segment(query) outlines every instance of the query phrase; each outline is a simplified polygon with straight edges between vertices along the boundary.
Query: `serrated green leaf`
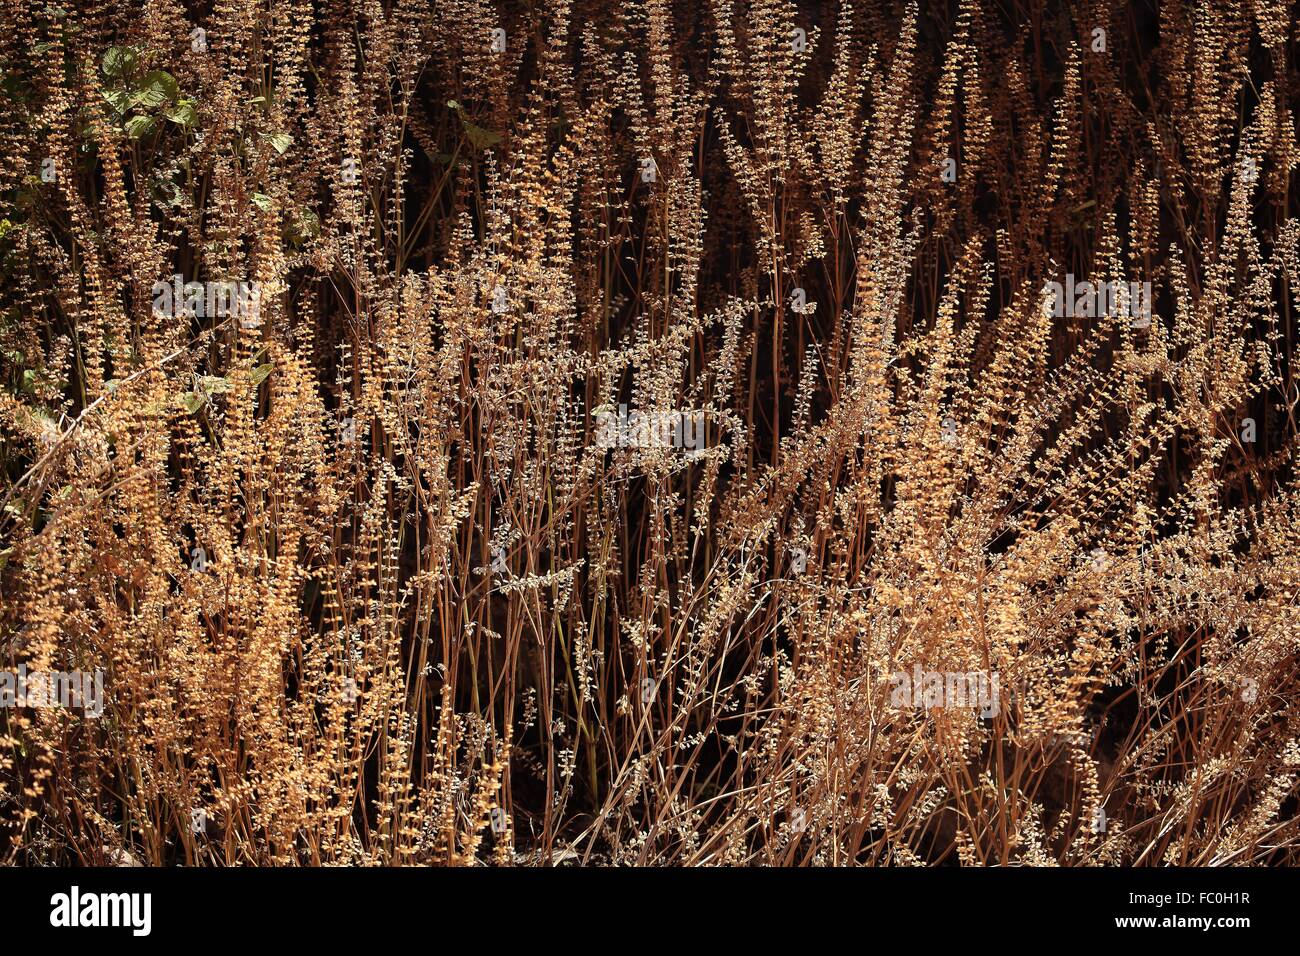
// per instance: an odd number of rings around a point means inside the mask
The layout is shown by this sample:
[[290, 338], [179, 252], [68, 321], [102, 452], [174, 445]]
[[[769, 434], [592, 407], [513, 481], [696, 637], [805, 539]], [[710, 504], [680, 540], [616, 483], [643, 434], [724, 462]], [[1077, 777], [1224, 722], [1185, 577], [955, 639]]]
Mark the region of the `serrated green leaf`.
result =
[[155, 124], [153, 117], [145, 115], [136, 115], [127, 120], [124, 125], [124, 129], [126, 133], [130, 138], [135, 139], [141, 137], [149, 132], [154, 128]]
[[480, 127], [462, 117], [463, 122], [467, 136], [474, 147], [481, 150], [499, 144], [502, 140], [502, 135]]
[[114, 88], [101, 91], [104, 98], [118, 115], [125, 113], [130, 104], [130, 95], [124, 90]]
[[182, 99], [178, 104], [164, 111], [165, 115], [169, 121], [176, 123], [187, 129], [194, 127], [197, 123], [198, 117], [192, 100]]
[[308, 238], [314, 238], [320, 234], [319, 219], [315, 213], [308, 209], [299, 212], [286, 223], [286, 234], [290, 242], [301, 246]]
[[255, 366], [250, 372], [250, 379], [254, 385], [258, 385], [267, 378], [274, 367], [274, 363], [268, 363], [263, 365]]
[[147, 109], [155, 109], [179, 97], [179, 87], [174, 77], [168, 72], [161, 70], [152, 70], [144, 76], [140, 86], [131, 97], [133, 102]]
[[153, 183], [153, 190], [152, 194], [157, 202], [169, 205], [177, 205], [182, 201], [183, 197], [179, 186], [174, 182], [164, 179], [159, 179]]
[[230, 391], [233, 385], [228, 378], [217, 376], [201, 376], [198, 380], [198, 387], [199, 391], [209, 394], [221, 394]]
[[120, 78], [126, 76], [134, 70], [138, 62], [138, 55], [129, 47], [115, 46], [109, 48], [103, 55], [102, 66], [103, 72], [110, 77]]
[[270, 144], [278, 154], [283, 154], [293, 142], [293, 137], [286, 133], [274, 133], [267, 137]]

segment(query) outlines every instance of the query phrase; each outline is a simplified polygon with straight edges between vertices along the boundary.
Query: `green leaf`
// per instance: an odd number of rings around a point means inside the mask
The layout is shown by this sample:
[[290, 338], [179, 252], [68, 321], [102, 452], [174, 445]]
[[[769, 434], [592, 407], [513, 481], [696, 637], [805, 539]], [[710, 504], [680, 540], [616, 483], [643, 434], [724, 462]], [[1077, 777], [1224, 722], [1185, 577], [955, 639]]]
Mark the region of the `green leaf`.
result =
[[201, 376], [198, 380], [198, 389], [207, 394], [220, 394], [230, 391], [233, 386], [228, 378], [216, 376]]
[[178, 185], [170, 180], [159, 178], [152, 183], [153, 189], [152, 193], [157, 203], [169, 205], [177, 205], [182, 201], [183, 195]]
[[267, 378], [274, 367], [274, 363], [268, 363], [263, 365], [255, 366], [250, 373], [250, 379], [254, 385], [258, 385]]
[[300, 212], [286, 224], [286, 232], [290, 241], [297, 245], [301, 245], [308, 239], [317, 237], [320, 233], [319, 217], [311, 210], [307, 209]]
[[271, 197], [260, 193], [254, 193], [252, 197], [252, 201], [257, 207], [265, 212], [270, 212], [273, 207], [273, 203]]
[[502, 135], [480, 127], [462, 117], [463, 122], [467, 136], [474, 147], [481, 150], [499, 144], [502, 140]]
[[181, 396], [181, 402], [189, 414], [195, 414], [202, 407], [206, 400], [206, 397], [190, 390]]
[[197, 113], [194, 107], [194, 101], [187, 99], [182, 99], [176, 106], [166, 109], [163, 114], [172, 122], [176, 123], [184, 128], [189, 129], [197, 125]]
[[132, 102], [148, 109], [154, 109], [179, 97], [179, 87], [176, 80], [171, 74], [161, 70], [153, 70], [145, 75], [138, 90], [131, 96]]
[[104, 54], [102, 62], [103, 72], [110, 77], [121, 78], [134, 71], [138, 63], [138, 54], [129, 47], [114, 46], [109, 48]]
[[28, 409], [32, 419], [39, 423], [42, 428], [48, 431], [53, 431], [54, 433], [61, 434], [62, 430], [53, 414], [48, 410], [42, 407]]
[[499, 144], [502, 140], [501, 134], [488, 130], [469, 121], [466, 117], [464, 109], [456, 100], [449, 100], [446, 105], [457, 112], [460, 116], [468, 138], [476, 149], [482, 149]]
[[267, 137], [271, 146], [276, 150], [277, 154], [283, 154], [293, 142], [293, 137], [286, 133], [274, 133]]
[[124, 90], [114, 88], [101, 91], [103, 97], [110, 105], [119, 116], [125, 113], [130, 104], [130, 95]]
[[140, 137], [151, 131], [155, 125], [153, 117], [145, 115], [138, 115], [132, 117], [125, 123], [124, 127], [125, 131], [130, 138], [135, 139]]

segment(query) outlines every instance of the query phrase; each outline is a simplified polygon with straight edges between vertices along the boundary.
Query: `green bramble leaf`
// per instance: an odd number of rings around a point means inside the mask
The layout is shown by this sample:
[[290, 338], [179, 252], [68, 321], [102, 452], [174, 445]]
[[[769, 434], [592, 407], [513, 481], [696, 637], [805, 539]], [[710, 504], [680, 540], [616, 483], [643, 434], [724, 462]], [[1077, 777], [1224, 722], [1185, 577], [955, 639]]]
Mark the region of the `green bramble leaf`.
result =
[[130, 105], [130, 95], [124, 90], [114, 88], [101, 91], [102, 95], [118, 116], [124, 114]]
[[122, 78], [133, 72], [138, 64], [138, 54], [131, 47], [115, 46], [105, 51], [102, 61], [102, 69], [106, 76], [117, 78]]
[[146, 134], [152, 130], [156, 124], [153, 117], [145, 115], [138, 115], [130, 118], [124, 125], [124, 130], [130, 138], [136, 139]]
[[155, 109], [179, 97], [179, 87], [176, 80], [171, 74], [161, 70], [152, 70], [144, 76], [140, 86], [131, 98], [133, 103], [147, 109]]
[[198, 117], [194, 105], [194, 101], [189, 99], [182, 99], [174, 106], [163, 111], [168, 120], [188, 129], [192, 128], [197, 125]]
[[289, 241], [296, 245], [301, 245], [307, 240], [319, 236], [320, 232], [319, 218], [311, 209], [304, 209], [286, 222], [286, 233]]
[[217, 376], [200, 376], [197, 383], [198, 390], [206, 394], [221, 394], [229, 391], [234, 387], [228, 378]]
[[468, 119], [465, 114], [464, 108], [455, 100], [448, 100], [447, 106], [457, 112], [460, 117], [468, 139], [475, 148], [480, 150], [500, 144], [502, 140], [501, 134], [479, 126]]
[[278, 154], [283, 155], [293, 141], [293, 137], [286, 133], [274, 133], [267, 137], [268, 141]]
[[480, 127], [466, 120], [463, 120], [467, 136], [475, 148], [482, 150], [500, 144], [502, 140], [501, 134]]

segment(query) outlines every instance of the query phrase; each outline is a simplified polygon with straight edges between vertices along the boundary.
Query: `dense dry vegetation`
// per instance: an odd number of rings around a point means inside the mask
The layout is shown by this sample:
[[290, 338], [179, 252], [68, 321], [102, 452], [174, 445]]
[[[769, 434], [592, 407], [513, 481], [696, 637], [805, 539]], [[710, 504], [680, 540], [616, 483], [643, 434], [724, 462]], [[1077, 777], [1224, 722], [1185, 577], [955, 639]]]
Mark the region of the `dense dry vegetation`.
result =
[[[658, 1], [274, 0], [0, 0], [0, 499], [0, 668], [104, 670], [104, 714], [26, 706], [0, 711], [0, 859], [19, 864], [1182, 864], [1294, 864], [1300, 748], [1300, 513], [1295, 474], [1300, 235], [1295, 196], [1299, 32], [1292, 7], [1271, 0], [1143, 3]], [[598, 419], [619, 408], [701, 413], [702, 447], [603, 447]], [[894, 706], [891, 674], [916, 670], [997, 674], [996, 707]], [[1058, 316], [1048, 282], [1152, 283], [1150, 322], [1104, 308]], [[257, 284], [255, 309], [238, 314], [158, 294], [179, 282]]]

